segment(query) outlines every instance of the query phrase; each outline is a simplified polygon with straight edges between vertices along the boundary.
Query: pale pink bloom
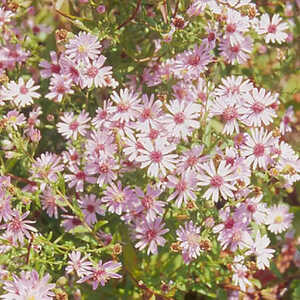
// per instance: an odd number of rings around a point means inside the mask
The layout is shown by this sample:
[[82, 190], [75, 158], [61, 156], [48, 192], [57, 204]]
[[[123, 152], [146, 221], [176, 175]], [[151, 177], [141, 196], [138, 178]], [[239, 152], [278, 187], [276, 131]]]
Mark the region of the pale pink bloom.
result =
[[9, 82], [6, 87], [3, 87], [1, 92], [3, 97], [7, 100], [12, 100], [13, 102], [16, 106], [21, 108], [32, 104], [34, 99], [38, 99], [41, 95], [35, 91], [40, 87], [38, 85], [34, 87], [34, 81], [30, 78], [26, 83], [23, 78], [19, 78], [17, 83], [14, 81]]
[[92, 268], [92, 264], [88, 259], [90, 258], [87, 256], [81, 257], [81, 253], [78, 251], [72, 251], [68, 256], [70, 260], [68, 262], [66, 269], [67, 274], [69, 274], [75, 272], [80, 278], [91, 274]]
[[101, 259], [97, 266], [92, 268], [91, 273], [91, 274], [85, 276], [77, 282], [80, 283], [91, 280], [93, 290], [94, 290], [98, 287], [99, 283], [104, 287], [107, 282], [107, 281], [113, 278], [118, 279], [122, 278], [122, 275], [115, 273], [121, 268], [122, 264], [118, 262], [113, 261], [109, 261], [103, 264]]
[[12, 69], [14, 68], [16, 63], [21, 63], [25, 62], [28, 57], [30, 56], [30, 52], [29, 51], [25, 51], [20, 44], [9, 44], [5, 47], [3, 47], [3, 55], [5, 60], [5, 64], [6, 64], [8, 69]]
[[270, 91], [268, 94], [262, 87], [259, 91], [256, 87], [251, 92], [244, 95], [243, 98], [243, 102], [241, 111], [243, 114], [243, 122], [248, 126], [262, 127], [260, 126], [263, 124], [267, 126], [272, 123], [273, 119], [276, 115], [275, 111], [271, 106], [278, 101], [277, 94], [273, 96]]
[[229, 5], [234, 8], [239, 8], [246, 5], [250, 5], [251, 4], [251, 0], [219, 0], [219, 2]]
[[20, 111], [15, 110], [11, 110], [10, 112], [9, 110], [6, 116], [6, 120], [8, 125], [12, 126], [13, 129], [18, 130], [18, 126], [24, 125], [26, 123], [26, 119], [23, 113], [18, 112]]
[[72, 147], [73, 148], [69, 148], [67, 151], [63, 151], [62, 154], [63, 162], [68, 165], [74, 165], [74, 164], [79, 166], [80, 164], [80, 155], [76, 149]]
[[223, 56], [226, 62], [228, 62], [232, 64], [236, 63], [241, 64], [245, 63], [248, 59], [253, 47], [253, 42], [251, 38], [247, 36], [242, 39], [241, 41], [237, 42], [236, 42], [232, 45], [229, 40], [230, 39], [222, 39], [220, 45], [221, 56]]
[[287, 29], [288, 29], [288, 24], [284, 22], [281, 22], [282, 18], [277, 14], [273, 15], [272, 20], [269, 15], [265, 13], [261, 17], [257, 25], [257, 29], [256, 29], [258, 34], [264, 34], [266, 43], [270, 43], [270, 42], [274, 43], [277, 42], [280, 44], [285, 41], [288, 36], [286, 32], [283, 31]]
[[172, 175], [167, 176], [168, 180], [167, 187], [176, 189], [175, 190], [168, 198], [167, 201], [170, 201], [176, 198], [175, 204], [179, 209], [181, 206], [183, 201], [186, 205], [189, 199], [196, 201], [196, 197], [195, 193], [197, 189], [197, 178], [196, 174], [192, 171], [185, 171], [187, 172], [183, 172], [180, 178], [178, 178]]
[[47, 214], [51, 217], [58, 218], [58, 209], [57, 200], [61, 200], [61, 201], [63, 200], [56, 195], [55, 196], [55, 192], [48, 188], [45, 190], [44, 190], [42, 195], [41, 196], [41, 204], [43, 209], [46, 210]]
[[85, 172], [90, 175], [95, 175], [97, 178], [96, 182], [101, 188], [103, 184], [111, 184], [113, 180], [114, 180], [118, 177], [117, 176], [116, 172], [119, 168], [114, 158], [109, 157], [102, 159], [101, 159], [95, 157], [91, 158], [88, 162], [85, 169]]
[[256, 235], [255, 241], [253, 243], [250, 250], [244, 254], [249, 255], [253, 254], [257, 257], [256, 261], [258, 269], [264, 270], [267, 266], [268, 269], [270, 266], [270, 260], [273, 256], [274, 251], [276, 250], [268, 248], [266, 247], [270, 244], [270, 240], [267, 235], [261, 236], [259, 230]]
[[274, 144], [274, 139], [271, 132], [265, 131], [263, 127], [259, 128], [251, 129], [251, 135], [247, 134], [246, 144], [241, 146], [241, 156], [246, 158], [247, 164], [252, 165], [252, 169], [256, 169], [257, 167], [261, 168], [266, 169], [269, 163], [271, 146]]
[[102, 202], [108, 207], [108, 211], [112, 213], [115, 213], [119, 215], [126, 211], [128, 204], [129, 201], [132, 201], [136, 199], [133, 190], [128, 187], [122, 188], [122, 185], [120, 181], [118, 181], [116, 186], [112, 181], [109, 187], [104, 191], [104, 195], [101, 199]]
[[48, 282], [50, 278], [49, 273], [40, 279], [37, 271], [33, 270], [26, 272], [22, 271], [19, 277], [13, 274], [13, 281], [4, 281], [3, 289], [7, 292], [7, 294], [3, 294], [0, 298], [6, 300], [23, 300], [27, 299], [32, 300], [36, 299], [41, 300], [50, 300], [54, 298], [55, 294], [51, 290], [55, 288], [55, 284], [49, 284]]
[[110, 120], [112, 115], [111, 110], [112, 112], [112, 102], [108, 101], [110, 100], [107, 100], [103, 101], [103, 107], [101, 107], [97, 108], [96, 112], [96, 116], [92, 119], [92, 125], [97, 129], [108, 126], [104, 126], [110, 123]]
[[81, 169], [75, 164], [71, 164], [68, 168], [73, 174], [64, 174], [65, 181], [68, 182], [68, 187], [71, 188], [75, 187], [76, 192], [83, 192], [84, 190], [84, 183], [86, 182], [91, 183], [95, 183], [96, 181], [97, 180], [93, 177], [88, 175], [86, 171]]
[[236, 10], [232, 9], [228, 9], [227, 12], [226, 20], [225, 33], [224, 38], [229, 39], [231, 44], [232, 45], [236, 44], [234, 43], [242, 42], [244, 37], [243, 38], [243, 33], [247, 32], [250, 24], [249, 25], [249, 20], [248, 16], [243, 16]]
[[70, 77], [63, 75], [57, 74], [53, 74], [51, 78], [50, 83], [49, 89], [50, 91], [45, 97], [56, 102], [61, 102], [63, 98], [66, 94], [73, 94], [74, 92], [71, 87], [72, 85], [72, 80]]
[[157, 215], [162, 216], [164, 211], [164, 207], [166, 203], [162, 201], [158, 201], [157, 199], [162, 192], [160, 189], [157, 189], [153, 188], [149, 183], [147, 186], [146, 194], [138, 187], [135, 188], [136, 195], [139, 199], [141, 203], [137, 208], [137, 211], [141, 211], [145, 213], [146, 215], [146, 219], [148, 222], [155, 221]]
[[48, 78], [52, 76], [54, 74], [60, 74], [61, 68], [61, 67], [59, 64], [59, 60], [56, 52], [54, 51], [50, 51], [51, 64], [48, 61], [44, 60], [40, 62], [39, 67], [44, 68], [40, 72], [42, 78]]
[[163, 235], [169, 231], [169, 229], [164, 229], [164, 223], [162, 223], [162, 219], [163, 218], [159, 217], [154, 221], [149, 222], [146, 220], [142, 223], [137, 225], [136, 230], [136, 239], [139, 240], [136, 244], [135, 247], [141, 250], [145, 249], [148, 245], [147, 254], [151, 254], [155, 254], [158, 252], [157, 247], [160, 246], [164, 246], [166, 242], [166, 240], [161, 236]]
[[241, 291], [243, 291], [245, 292], [247, 288], [247, 286], [252, 286], [252, 283], [248, 280], [248, 276], [249, 272], [248, 268], [244, 265], [242, 260], [243, 260], [241, 256], [237, 257], [235, 257], [235, 261], [232, 267], [232, 269], [234, 273], [232, 277], [232, 280], [234, 284], [240, 287]]
[[75, 116], [73, 112], [65, 112], [63, 117], [59, 118], [64, 122], [61, 122], [57, 123], [58, 132], [62, 134], [66, 139], [72, 139], [76, 140], [79, 134], [83, 136], [85, 136], [89, 127], [89, 124], [87, 124], [91, 119], [88, 113], [83, 110], [78, 116]]
[[16, 16], [15, 15], [12, 11], [8, 10], [6, 10], [2, 7], [0, 7], [0, 25], [1, 29], [4, 25], [5, 24], [10, 23], [12, 17]]
[[180, 247], [182, 248], [182, 252], [183, 258], [185, 263], [188, 264], [194, 259], [195, 259], [200, 255], [202, 251], [200, 245], [201, 240], [200, 231], [200, 227], [195, 226], [192, 221], [191, 221], [184, 223], [184, 228], [183, 226], [179, 226], [179, 227], [176, 231], [177, 239], [180, 243]]
[[131, 162], [135, 161], [139, 154], [139, 150], [144, 148], [141, 142], [139, 140], [138, 141], [134, 135], [130, 135], [128, 138], [124, 138], [125, 145], [124, 145], [122, 150], [127, 157], [130, 162]]
[[66, 44], [66, 50], [65, 52], [66, 56], [75, 62], [78, 63], [82, 62], [89, 63], [89, 59], [94, 60], [95, 60], [100, 53], [101, 46], [96, 36], [89, 33], [83, 32], [79, 32], [79, 34], [72, 39], [70, 40], [68, 44]]
[[0, 226], [0, 229], [5, 229], [8, 234], [12, 236], [13, 242], [17, 242], [18, 240], [22, 245], [24, 242], [24, 237], [25, 237], [30, 240], [31, 236], [31, 232], [37, 232], [37, 229], [30, 225], [29, 224], [35, 223], [35, 221], [25, 220], [27, 216], [28, 216], [30, 212], [28, 211], [22, 215], [20, 215], [19, 211], [15, 210], [11, 213], [11, 216], [10, 221]]
[[80, 65], [80, 66], [73, 61], [68, 58], [63, 54], [60, 56], [59, 63], [59, 64], [61, 68], [61, 72], [60, 72], [65, 78], [70, 79], [69, 82], [70, 87], [72, 84], [73, 83], [77, 85], [79, 85], [82, 81], [82, 73], [83, 65]]
[[112, 101], [117, 105], [112, 107], [110, 112], [114, 114], [113, 115], [111, 119], [113, 121], [123, 121], [127, 122], [131, 120], [135, 120], [139, 113], [140, 109], [140, 100], [138, 95], [128, 89], [121, 89], [119, 95], [115, 90], [113, 93], [111, 97]]
[[86, 87], [91, 88], [94, 84], [94, 87], [104, 87], [108, 85], [106, 81], [105, 80], [106, 77], [111, 75], [112, 73], [112, 67], [110, 66], [103, 66], [106, 59], [107, 58], [102, 55], [101, 55], [95, 60], [94, 60], [87, 65], [85, 67], [82, 73], [82, 78], [83, 76], [81, 87], [84, 88]]
[[283, 136], [284, 135], [288, 132], [292, 132], [291, 123], [296, 123], [297, 119], [296, 119], [294, 111], [293, 106], [289, 106], [281, 120], [280, 125], [280, 132]]
[[170, 113], [163, 116], [163, 123], [165, 124], [166, 128], [171, 135], [186, 140], [187, 136], [190, 136], [194, 130], [200, 127], [200, 123], [198, 119], [199, 117], [199, 111], [201, 111], [201, 105], [195, 103], [191, 103], [181, 102], [178, 100], [174, 100], [170, 102], [172, 103], [166, 105], [166, 106]]
[[11, 196], [6, 196], [5, 194], [5, 190], [2, 191], [1, 186], [2, 188], [1, 182], [0, 184], [0, 224], [3, 219], [6, 222], [11, 219], [13, 211], [12, 212], [11, 205]]
[[225, 200], [229, 197], [232, 198], [234, 197], [233, 191], [237, 189], [233, 186], [237, 178], [234, 168], [229, 165], [226, 165], [226, 161], [222, 159], [216, 171], [216, 169], [212, 159], [210, 162], [204, 163], [202, 166], [202, 168], [205, 173], [199, 174], [198, 178], [199, 180], [198, 185], [203, 186], [209, 186], [209, 187], [202, 197], [206, 198], [208, 201], [211, 197], [214, 202], [219, 202], [219, 195], [220, 193]]
[[63, 219], [64, 218], [62, 222], [62, 226], [64, 227], [66, 231], [69, 231], [76, 227], [80, 225], [82, 225], [82, 223], [80, 219], [78, 217], [70, 215], [62, 215]]
[[281, 233], [286, 230], [290, 227], [294, 216], [292, 213], [289, 213], [289, 208], [287, 205], [283, 204], [278, 204], [280, 205], [275, 205], [271, 207], [267, 216], [266, 223], [268, 225], [268, 229], [272, 232], [276, 234]]
[[194, 0], [190, 6], [187, 11], [187, 13], [190, 17], [193, 16], [197, 16], [201, 14], [205, 9], [208, 6], [214, 13], [219, 14], [221, 11], [221, 9], [215, 0]]
[[147, 172], [149, 176], [156, 177], [160, 174], [167, 175], [167, 170], [171, 171], [175, 169], [175, 165], [177, 156], [177, 154], [170, 154], [176, 149], [176, 145], [168, 144], [165, 139], [158, 139], [153, 143], [147, 140], [143, 140], [142, 143], [144, 149], [140, 149], [141, 155], [137, 157], [136, 161], [141, 162], [141, 168], [145, 168], [145, 167], [149, 166]]
[[97, 222], [97, 218], [96, 214], [101, 215], [105, 215], [105, 213], [101, 206], [101, 200], [96, 198], [96, 195], [92, 194], [87, 195], [82, 196], [78, 201], [79, 204], [85, 217], [85, 220], [88, 225], [92, 225], [96, 223]]
[[242, 114], [241, 106], [238, 104], [234, 103], [231, 98], [224, 97], [220, 97], [215, 100], [215, 101], [211, 103], [209, 107], [210, 117], [216, 116], [220, 116], [224, 124], [223, 133], [230, 135], [232, 135], [234, 132], [239, 133], [239, 125], [238, 121], [241, 120]]

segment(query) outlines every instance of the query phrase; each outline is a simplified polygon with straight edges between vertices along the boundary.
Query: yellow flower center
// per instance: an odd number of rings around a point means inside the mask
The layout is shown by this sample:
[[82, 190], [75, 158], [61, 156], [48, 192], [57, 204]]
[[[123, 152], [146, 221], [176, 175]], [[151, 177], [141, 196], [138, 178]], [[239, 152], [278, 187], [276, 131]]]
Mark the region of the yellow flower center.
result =
[[84, 45], [80, 45], [78, 48], [78, 50], [81, 54], [82, 53], [86, 52], [86, 47]]
[[279, 224], [282, 223], [283, 219], [282, 216], [276, 216], [274, 220], [275, 222], [275, 223]]

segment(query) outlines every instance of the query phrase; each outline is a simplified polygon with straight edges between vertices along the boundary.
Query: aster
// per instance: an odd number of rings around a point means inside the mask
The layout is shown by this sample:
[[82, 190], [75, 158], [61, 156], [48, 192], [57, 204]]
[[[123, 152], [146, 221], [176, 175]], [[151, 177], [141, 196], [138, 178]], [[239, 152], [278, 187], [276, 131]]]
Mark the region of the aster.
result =
[[248, 268], [244, 265], [243, 260], [241, 256], [236, 256], [234, 260], [234, 263], [232, 267], [233, 273], [232, 280], [234, 284], [240, 287], [241, 291], [243, 291], [245, 292], [247, 288], [247, 286], [252, 286], [252, 284], [248, 279], [249, 272]]
[[80, 219], [76, 216], [70, 215], [64, 215], [66, 214], [62, 215], [63, 218], [62, 225], [67, 232], [80, 225], [82, 225], [82, 223]]
[[42, 78], [48, 78], [52, 76], [54, 74], [60, 74], [61, 70], [61, 67], [59, 63], [59, 59], [56, 52], [54, 51], [50, 51], [50, 53], [51, 63], [45, 60], [43, 60], [39, 63], [39, 67], [43, 68], [40, 72]]
[[69, 274], [73, 272], [77, 272], [76, 273], [80, 278], [91, 274], [92, 268], [92, 264], [88, 259], [90, 258], [87, 256], [81, 257], [81, 253], [78, 251], [72, 251], [72, 252], [68, 254], [69, 260], [66, 269], [67, 274]]
[[12, 17], [16, 16], [15, 15], [12, 11], [8, 10], [6, 10], [2, 7], [0, 7], [0, 23], [1, 29], [3, 25], [4, 27], [4, 24], [10, 23]]
[[[12, 212], [11, 205], [11, 196], [9, 196], [5, 195], [4, 185], [3, 184], [2, 186], [0, 182], [0, 224], [1, 223], [3, 219], [6, 222], [11, 219], [13, 211]], [[3, 186], [3, 191], [2, 189]]]
[[18, 130], [18, 126], [21, 126], [25, 124], [26, 123], [26, 119], [23, 113], [21, 113], [15, 109], [8, 111], [8, 112], [6, 116], [6, 120], [8, 125], [12, 126], [13, 129]]
[[284, 115], [281, 120], [280, 125], [280, 132], [283, 136], [284, 135], [288, 132], [292, 132], [291, 123], [295, 123], [296, 121], [295, 115], [294, 111], [293, 106], [289, 106], [286, 111]]
[[268, 226], [268, 228], [271, 232], [276, 234], [281, 233], [289, 228], [292, 222], [294, 215], [291, 213], [289, 213], [289, 208], [287, 205], [283, 204], [278, 204], [280, 205], [275, 205], [271, 207], [267, 216], [266, 223]]
[[72, 80], [70, 77], [63, 75], [53, 74], [51, 78], [50, 83], [49, 89], [50, 91], [45, 97], [56, 102], [61, 102], [63, 98], [66, 94], [73, 94], [74, 92], [71, 87], [72, 85]]
[[169, 231], [169, 229], [165, 228], [164, 229], [164, 224], [162, 223], [162, 217], [158, 217], [155, 221], [151, 221], [149, 222], [146, 220], [142, 223], [136, 226], [136, 239], [139, 240], [134, 246], [140, 250], [146, 249], [144, 248], [148, 247], [147, 252], [148, 256], [150, 254], [156, 254], [158, 250], [157, 249], [158, 246], [163, 246], [166, 242], [166, 240], [161, 236], [163, 235]]
[[42, 208], [46, 211], [50, 218], [51, 217], [58, 218], [58, 205], [57, 203], [59, 199], [60, 198], [56, 195], [55, 194], [53, 190], [49, 188], [46, 188], [43, 192], [41, 196], [41, 202]]

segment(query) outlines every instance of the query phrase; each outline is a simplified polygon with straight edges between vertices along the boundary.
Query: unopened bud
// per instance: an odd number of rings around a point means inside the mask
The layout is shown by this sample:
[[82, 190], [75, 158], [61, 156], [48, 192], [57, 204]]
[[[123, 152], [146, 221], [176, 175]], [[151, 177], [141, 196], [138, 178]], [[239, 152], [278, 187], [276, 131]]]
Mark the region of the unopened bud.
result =
[[122, 245], [118, 243], [114, 245], [113, 248], [113, 254], [116, 255], [120, 255], [122, 252]]
[[182, 249], [180, 245], [180, 242], [174, 242], [173, 244], [172, 242], [170, 249], [171, 247], [171, 251], [176, 253], [181, 252]]

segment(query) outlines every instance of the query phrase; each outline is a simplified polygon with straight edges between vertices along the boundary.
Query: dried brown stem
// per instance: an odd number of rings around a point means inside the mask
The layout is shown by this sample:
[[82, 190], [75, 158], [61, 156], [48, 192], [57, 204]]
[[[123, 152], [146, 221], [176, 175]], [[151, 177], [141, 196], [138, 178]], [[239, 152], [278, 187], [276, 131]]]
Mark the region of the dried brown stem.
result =
[[141, 5], [141, 1], [143, 0], [138, 0], [137, 6], [136, 7], [131, 16], [121, 24], [117, 27], [118, 30], [123, 27], [127, 25], [130, 22], [135, 19], [139, 9]]

